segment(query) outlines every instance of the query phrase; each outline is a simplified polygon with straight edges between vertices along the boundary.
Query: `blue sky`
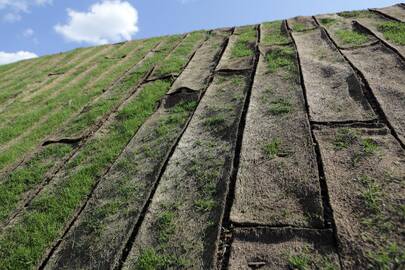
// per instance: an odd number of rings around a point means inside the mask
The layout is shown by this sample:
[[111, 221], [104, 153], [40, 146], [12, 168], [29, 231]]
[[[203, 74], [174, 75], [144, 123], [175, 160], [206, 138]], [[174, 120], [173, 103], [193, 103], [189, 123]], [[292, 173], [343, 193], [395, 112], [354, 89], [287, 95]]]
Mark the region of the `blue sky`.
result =
[[0, 0], [0, 58], [5, 55], [12, 59], [19, 52], [29, 56], [51, 54], [79, 47], [115, 42], [129, 38], [136, 39], [191, 31], [201, 29], [208, 29], [229, 26], [242, 25], [287, 18], [299, 15], [311, 15], [323, 13], [366, 8], [387, 6], [400, 2], [400, 0], [314, 0], [310, 1], [304, 0], [79, 0]]

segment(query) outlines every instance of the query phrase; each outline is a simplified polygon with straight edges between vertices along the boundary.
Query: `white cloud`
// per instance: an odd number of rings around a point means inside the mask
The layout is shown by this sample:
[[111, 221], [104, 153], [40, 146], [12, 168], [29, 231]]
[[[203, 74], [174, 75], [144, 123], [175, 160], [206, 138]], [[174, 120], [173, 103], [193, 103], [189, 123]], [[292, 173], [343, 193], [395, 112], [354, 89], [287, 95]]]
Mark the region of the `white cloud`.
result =
[[21, 20], [21, 16], [17, 13], [11, 13], [13, 12], [9, 13], [8, 13], [3, 16], [3, 20], [6, 22], [7, 22], [11, 23], [16, 22]]
[[38, 57], [35, 53], [24, 51], [20, 51], [13, 53], [9, 53], [1, 51], [0, 52], [0, 65], [14, 62], [26, 59], [29, 59]]
[[56, 32], [60, 33], [62, 35], [68, 40], [78, 42], [84, 42], [92, 44], [105, 44], [111, 42], [117, 42], [131, 39], [132, 35], [138, 32], [138, 12], [131, 4], [125, 1], [117, 0], [106, 0], [92, 5], [88, 12], [79, 12], [68, 9], [69, 22], [63, 26], [59, 24], [54, 27]]
[[27, 38], [32, 37], [34, 34], [34, 30], [30, 28], [28, 28], [23, 31], [23, 36]]
[[30, 7], [35, 6], [43, 6], [48, 4], [52, 4], [53, 0], [0, 0], [0, 11], [5, 9], [6, 13], [6, 14], [2, 16], [4, 21], [9, 22], [15, 22], [21, 20], [21, 13], [29, 13], [30, 11]]

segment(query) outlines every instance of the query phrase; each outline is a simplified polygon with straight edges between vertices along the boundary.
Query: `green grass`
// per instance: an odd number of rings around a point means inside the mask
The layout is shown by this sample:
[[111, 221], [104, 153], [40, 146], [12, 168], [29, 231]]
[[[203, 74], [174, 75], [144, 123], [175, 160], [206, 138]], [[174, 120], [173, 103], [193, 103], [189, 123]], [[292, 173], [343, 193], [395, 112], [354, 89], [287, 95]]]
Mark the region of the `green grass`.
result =
[[286, 147], [282, 147], [283, 142], [282, 141], [280, 138], [273, 138], [272, 140], [267, 143], [263, 146], [263, 150], [266, 155], [269, 159], [273, 159], [276, 157], [285, 157], [289, 155], [291, 153], [290, 152]]
[[[53, 56], [61, 59], [52, 65], [53, 64], [48, 63], [53, 60], [52, 57], [48, 57], [40, 58], [39, 57], [40, 61], [29, 60], [36, 64], [33, 70], [31, 64], [27, 64], [27, 68], [17, 72], [11, 75], [12, 79], [9, 84], [3, 85], [1, 87], [2, 90], [0, 94], [0, 104], [5, 102], [11, 98], [16, 97], [20, 94], [25, 90], [29, 89], [30, 86], [39, 80], [47, 80], [46, 85], [50, 83], [56, 79], [56, 77], [50, 78], [46, 78], [49, 72], [53, 71], [53, 70], [58, 64], [62, 63], [61, 67], [62, 66], [68, 66], [71, 68], [76, 65], [79, 59], [85, 59], [86, 55], [85, 51], [89, 57], [94, 49], [82, 50], [77, 49], [67, 53], [63, 54], [64, 57], [58, 56]], [[80, 53], [84, 53], [83, 57], [78, 58], [74, 61], [69, 62], [73, 58], [82, 54]], [[35, 86], [33, 91], [40, 88], [36, 87]]]
[[311, 269], [310, 264], [311, 260], [310, 260], [309, 256], [302, 254], [300, 255], [294, 255], [289, 257], [288, 262], [289, 266], [293, 268], [291, 269], [304, 270], [309, 270]]
[[19, 167], [9, 175], [4, 178], [0, 183], [0, 221], [4, 221], [5, 218], [8, 217], [11, 212], [16, 206], [17, 203], [22, 199], [21, 195], [35, 187], [44, 180], [46, 172], [53, 167], [55, 160], [59, 160], [66, 156], [73, 148], [69, 145], [64, 145], [54, 144], [46, 147], [40, 152], [35, 155], [26, 165]]
[[298, 32], [302, 32], [306, 30], [307, 30], [307, 26], [305, 24], [301, 23], [293, 23], [292, 28], [293, 31]]
[[188, 62], [189, 58], [196, 48], [197, 44], [205, 40], [207, 33], [203, 31], [196, 31], [198, 32], [193, 32], [186, 36], [180, 44], [161, 65], [159, 65], [155, 71], [158, 76], [166, 76], [172, 74], [178, 74], [182, 69], [187, 62]]
[[362, 10], [360, 11], [346, 11], [338, 13], [339, 16], [346, 18], [353, 18], [368, 17], [372, 16], [371, 12], [370, 12], [366, 10]]
[[256, 30], [252, 27], [244, 27], [246, 28], [242, 28], [241, 32], [238, 36], [237, 34], [237, 39], [231, 50], [231, 58], [239, 58], [253, 56], [254, 54], [252, 44], [254, 44], [256, 40], [257, 35]]
[[326, 25], [330, 25], [335, 24], [337, 20], [333, 18], [321, 18], [320, 21], [321, 24]]
[[[26, 126], [36, 122], [43, 115], [53, 112], [45, 123], [37, 127], [24, 137], [22, 143], [21, 141], [0, 154], [0, 168], [13, 162], [26, 152], [33, 148], [43, 137], [53, 132], [67, 120], [71, 115], [79, 110], [96, 97], [103, 93], [103, 89], [119, 76], [130, 66], [138, 61], [156, 44], [157, 40], [152, 40], [145, 45], [139, 52], [119, 64], [111, 65], [111, 60], [105, 60], [90, 74], [89, 78], [85, 78], [56, 97], [45, 106], [32, 115], [25, 117], [20, 117], [18, 122], [6, 129], [8, 132], [4, 134], [0, 138], [6, 141], [17, 134], [22, 132]], [[80, 135], [83, 130], [94, 124], [96, 120], [106, 113], [126, 95], [129, 89], [135, 85], [153, 64], [160, 60], [168, 52], [163, 50], [161, 54], [157, 54], [157, 57], [146, 63], [142, 67], [131, 74], [127, 77], [111, 91], [112, 95], [107, 95], [93, 103], [91, 107], [72, 122], [68, 122], [65, 126], [63, 132], [64, 136], [69, 136]], [[89, 83], [92, 76], [96, 77], [107, 69], [108, 71], [107, 75], [99, 80], [86, 95], [78, 94]], [[58, 105], [63, 104], [67, 99], [71, 105], [60, 107]]]
[[36, 265], [44, 252], [54, 240], [60, 236], [61, 231], [74, 212], [80, 205], [92, 188], [97, 178], [102, 175], [115, 159], [123, 148], [142, 124], [154, 112], [156, 102], [162, 99], [170, 86], [170, 82], [164, 81], [155, 81], [144, 88], [135, 99], [132, 100], [118, 113], [127, 117], [117, 117], [102, 137], [95, 137], [87, 143], [77, 156], [66, 165], [67, 175], [63, 177], [58, 185], [41, 193], [23, 213], [15, 224], [0, 233], [0, 269], [31, 269]]
[[337, 36], [340, 41], [345, 44], [356, 45], [361, 45], [369, 41], [369, 39], [367, 35], [356, 31], [350, 30], [339, 30], [335, 32]]
[[281, 98], [280, 98], [275, 101], [270, 102], [269, 111], [272, 115], [281, 115], [289, 113], [292, 109], [292, 105], [288, 100]]
[[370, 259], [373, 269], [387, 270], [394, 269], [401, 269], [401, 267], [405, 265], [405, 250], [403, 247], [399, 247], [396, 243], [389, 243], [386, 247], [379, 250], [375, 252], [370, 252], [367, 257]]
[[214, 127], [222, 125], [226, 122], [225, 116], [223, 114], [219, 113], [220, 114], [214, 114], [213, 116], [207, 117], [203, 124], [206, 126], [214, 128]]
[[359, 176], [359, 180], [365, 188], [363, 192], [362, 193], [362, 199], [364, 202], [367, 209], [373, 213], [380, 213], [381, 211], [382, 195], [382, 191], [380, 185], [373, 179], [365, 175], [360, 177]]
[[271, 49], [267, 56], [266, 56], [268, 67], [269, 72], [273, 73], [274, 72], [281, 69], [288, 72], [294, 72], [296, 67], [295, 64], [295, 53], [294, 49], [290, 46], [285, 46], [283, 47], [279, 47]]
[[401, 22], [385, 22], [387, 23], [383, 23], [378, 26], [378, 30], [381, 31], [386, 39], [391, 41], [399, 45], [405, 45], [405, 23]]
[[361, 145], [363, 150], [366, 155], [370, 155], [375, 153], [377, 151], [378, 147], [378, 145], [373, 139], [369, 138], [364, 138], [366, 139], [361, 140], [360, 145]]
[[358, 139], [358, 134], [354, 131], [350, 129], [344, 128], [338, 130], [335, 137], [334, 144], [336, 150], [341, 150], [346, 149], [356, 142]]
[[277, 21], [273, 22], [265, 23], [263, 25], [263, 33], [264, 37], [262, 41], [262, 44], [267, 45], [281, 45], [288, 44], [290, 41], [286, 33], [285, 33], [281, 30], [282, 22], [283, 21]]

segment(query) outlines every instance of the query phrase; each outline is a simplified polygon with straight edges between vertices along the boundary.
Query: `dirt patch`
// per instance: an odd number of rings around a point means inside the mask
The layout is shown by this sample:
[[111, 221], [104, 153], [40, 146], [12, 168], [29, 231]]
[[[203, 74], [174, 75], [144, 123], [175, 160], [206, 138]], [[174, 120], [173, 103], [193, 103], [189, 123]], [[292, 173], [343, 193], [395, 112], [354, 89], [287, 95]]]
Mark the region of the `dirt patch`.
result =
[[[234, 203], [231, 212], [231, 218], [232, 222], [248, 224], [250, 223], [274, 226], [286, 225], [310, 227], [323, 227], [323, 215], [318, 174], [317, 163], [307, 117], [302, 89], [299, 82], [299, 74], [297, 66], [296, 54], [291, 44], [287, 46], [273, 46], [263, 50], [260, 56], [248, 110], [240, 157], [240, 163], [236, 183]], [[262, 39], [267, 39], [266, 35], [262, 35]], [[281, 63], [276, 67], [273, 63]]]
[[405, 66], [404, 62], [391, 50], [378, 43], [376, 46], [353, 50], [342, 51], [345, 56], [356, 66], [365, 77], [372, 91], [388, 120], [395, 130], [402, 142], [405, 143], [405, 91], [404, 87], [405, 83], [405, 75], [404, 77]]
[[291, 29], [295, 32], [302, 32], [315, 29], [317, 28], [317, 25], [313, 18], [309, 16], [299, 16], [288, 20], [288, 24]]
[[229, 269], [272, 269], [276, 270], [283, 269], [289, 270], [294, 269], [340, 269], [339, 260], [334, 247], [332, 230], [293, 229], [288, 227], [284, 228], [259, 228], [241, 229], [235, 229], [234, 238], [231, 249]]
[[370, 45], [379, 41], [374, 36], [369, 34], [364, 29], [353, 23], [351, 19], [346, 19], [336, 14], [330, 14], [326, 15], [315, 16], [320, 25], [324, 27], [328, 32], [332, 39], [334, 40], [338, 47], [345, 49], [366, 46]]
[[215, 265], [215, 257], [218, 234], [227, 186], [229, 181], [237, 134], [237, 130], [241, 115], [249, 79], [249, 75], [216, 75], [213, 82], [202, 99], [187, 129], [176, 148], [162, 177], [152, 202], [142, 224], [124, 268], [142, 267], [159, 268], [193, 268], [210, 269]]
[[322, 122], [335, 121], [354, 121], [371, 120], [376, 118], [363, 93], [364, 90], [354, 71], [328, 39], [326, 34], [321, 30], [318, 29], [301, 33], [293, 32], [293, 36], [299, 53], [300, 60], [309, 108], [311, 120]]
[[403, 4], [398, 4], [392, 6], [383, 8], [375, 9], [377, 11], [387, 15], [390, 17], [397, 19], [399, 21], [405, 22], [405, 8]]
[[394, 138], [389, 133], [387, 129], [355, 129], [342, 128], [338, 129], [327, 129], [314, 131], [319, 143], [330, 200], [336, 225], [340, 251], [344, 267], [348, 269], [400, 269], [404, 263], [405, 241], [403, 236], [405, 232], [404, 226], [405, 180], [405, 152]]
[[239, 71], [250, 70], [253, 68], [254, 60], [254, 51], [256, 44], [256, 31], [256, 26], [247, 26], [245, 27], [240, 27], [235, 29], [233, 35], [230, 37], [228, 45], [220, 62], [216, 70], [219, 71]]

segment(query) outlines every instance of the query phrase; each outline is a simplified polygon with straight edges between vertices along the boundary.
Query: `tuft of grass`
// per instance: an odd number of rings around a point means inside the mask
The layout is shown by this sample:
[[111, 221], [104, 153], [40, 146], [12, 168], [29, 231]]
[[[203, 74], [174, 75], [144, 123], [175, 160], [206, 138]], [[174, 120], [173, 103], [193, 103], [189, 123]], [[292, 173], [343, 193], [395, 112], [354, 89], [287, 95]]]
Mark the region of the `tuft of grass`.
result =
[[365, 17], [369, 17], [373, 15], [368, 11], [366, 10], [361, 10], [359, 11], [346, 11], [338, 13], [339, 16], [346, 18], [354, 18]]
[[285, 46], [287, 47], [280, 47], [272, 49], [267, 55], [267, 60], [269, 72], [274, 72], [280, 69], [281, 69], [285, 70], [289, 72], [293, 72], [295, 68], [295, 53], [294, 49], [290, 46]]
[[290, 153], [290, 151], [288, 149], [282, 148], [282, 143], [281, 139], [277, 138], [273, 138], [270, 142], [266, 143], [263, 147], [263, 150], [266, 155], [269, 159], [273, 159], [276, 157], [285, 157], [289, 155]]
[[157, 253], [155, 249], [151, 248], [150, 248], [143, 250], [139, 256], [135, 265], [135, 269], [138, 270], [150, 270], [167, 269], [172, 263], [172, 258], [169, 256], [164, 256]]
[[321, 24], [326, 25], [331, 25], [336, 23], [336, 19], [332, 18], [321, 18], [320, 20]]
[[345, 128], [343, 128], [338, 130], [336, 135], [335, 138], [334, 145], [336, 150], [341, 150], [346, 149], [351, 145], [357, 141], [358, 137], [358, 136], [353, 130]]
[[168, 242], [170, 238], [170, 236], [174, 233], [175, 229], [174, 218], [175, 218], [175, 214], [172, 209], [167, 209], [160, 213], [159, 215], [156, 222], [156, 226], [158, 234], [158, 241], [160, 244], [164, 244]]
[[362, 151], [363, 149], [364, 154], [369, 155], [373, 154], [377, 151], [378, 147], [378, 145], [374, 140], [370, 138], [366, 138], [361, 141], [360, 144], [362, 147]]
[[203, 124], [206, 126], [210, 127], [214, 127], [222, 125], [226, 122], [225, 117], [223, 114], [216, 114], [214, 115], [209, 117], [205, 120]]
[[292, 30], [296, 32], [302, 32], [306, 30], [307, 28], [305, 24], [301, 23], [294, 23], [292, 26]]
[[256, 31], [255, 29], [251, 27], [247, 27], [240, 35], [239, 33], [237, 40], [234, 45], [231, 51], [231, 58], [237, 58], [253, 56], [254, 52], [253, 52], [251, 44], [255, 42], [256, 38]]
[[365, 186], [365, 190], [362, 193], [362, 198], [364, 201], [367, 208], [374, 213], [378, 213], [381, 212], [382, 195], [382, 191], [381, 188], [375, 180], [367, 176], [361, 176], [359, 179], [361, 183]]
[[293, 255], [289, 257], [288, 262], [289, 266], [293, 269], [303, 270], [307, 270], [311, 269], [310, 266], [310, 261], [311, 263], [310, 257], [304, 254], [299, 254], [301, 255]]
[[281, 115], [289, 113], [291, 110], [292, 105], [288, 100], [280, 98], [275, 101], [273, 101], [270, 103], [269, 112], [274, 115]]
[[359, 45], [361, 45], [369, 41], [369, 40], [368, 36], [362, 33], [356, 31], [350, 30], [339, 30], [335, 32], [337, 36], [344, 44]]
[[265, 35], [263, 39], [263, 44], [268, 45], [281, 45], [288, 44], [290, 41], [286, 33], [285, 33], [281, 30], [282, 22], [283, 21], [277, 21], [273, 22], [265, 23], [263, 25], [264, 30], [268, 30], [270, 32], [266, 34]]
[[397, 245], [396, 243], [389, 243], [386, 247], [381, 249], [377, 252], [372, 252], [368, 254], [368, 258], [369, 258], [373, 267], [371, 268], [376, 269], [386, 270], [393, 269], [401, 269], [401, 267], [405, 265], [405, 250]]
[[210, 211], [215, 207], [216, 203], [212, 198], [208, 199], [199, 199], [195, 201], [194, 200], [194, 204], [198, 211], [202, 212], [206, 212]]
[[386, 22], [384, 23], [383, 23], [378, 26], [378, 30], [383, 33], [384, 37], [389, 40], [399, 45], [405, 45], [405, 23], [401, 22]]

